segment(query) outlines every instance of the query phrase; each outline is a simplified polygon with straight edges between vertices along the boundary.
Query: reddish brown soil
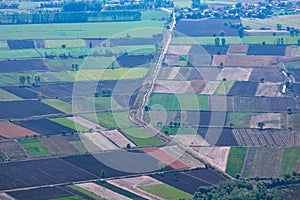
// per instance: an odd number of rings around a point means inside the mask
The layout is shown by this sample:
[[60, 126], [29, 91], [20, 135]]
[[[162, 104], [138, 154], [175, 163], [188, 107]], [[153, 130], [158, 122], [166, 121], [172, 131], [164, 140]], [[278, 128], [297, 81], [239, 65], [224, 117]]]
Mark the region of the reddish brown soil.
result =
[[0, 122], [0, 134], [2, 137], [11, 139], [14, 138], [22, 138], [26, 136], [32, 137], [32, 136], [36, 135], [38, 136], [40, 134], [22, 127], [11, 123], [9, 122]]

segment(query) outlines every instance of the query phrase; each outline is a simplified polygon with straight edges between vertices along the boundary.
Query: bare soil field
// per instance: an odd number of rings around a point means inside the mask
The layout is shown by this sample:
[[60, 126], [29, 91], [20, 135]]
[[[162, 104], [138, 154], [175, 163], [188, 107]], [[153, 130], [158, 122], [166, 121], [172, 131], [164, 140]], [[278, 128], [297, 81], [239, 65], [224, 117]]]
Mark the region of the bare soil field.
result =
[[241, 81], [236, 81], [228, 93], [228, 95], [233, 96], [253, 96], [255, 95], [257, 90], [258, 84], [257, 82]]
[[189, 81], [175, 81], [161, 80], [157, 80], [155, 84], [154, 91], [156, 93], [163, 93], [180, 94], [191, 93], [195, 93], [195, 92], [192, 87]]
[[168, 54], [166, 55], [165, 55], [164, 59], [164, 63], [165, 63], [169, 66], [171, 66], [176, 65], [179, 59], [179, 55], [172, 54]]
[[173, 69], [171, 70], [169, 75], [168, 75], [167, 79], [174, 79], [177, 75], [181, 68], [179, 67], [173, 67], [175, 68], [171, 68]]
[[101, 131], [101, 133], [109, 139], [115, 144], [119, 147], [122, 148], [126, 148], [129, 143], [130, 145], [130, 147], [136, 147], [136, 145], [121, 133], [116, 129], [115, 130]]
[[[170, 74], [173, 69], [173, 67], [162, 67], [160, 70], [159, 74], [158, 75], [158, 79], [159, 79], [163, 80], [168, 79], [168, 78]], [[176, 78], [177, 73], [175, 76]]]
[[286, 46], [285, 56], [297, 56], [298, 54], [299, 47], [295, 46]]
[[114, 185], [125, 190], [127, 190], [131, 192], [146, 198], [156, 200], [163, 200], [162, 198], [149, 193], [139, 188], [139, 186], [146, 186], [151, 185], [162, 184], [162, 182], [155, 179], [151, 177], [147, 176], [138, 176], [140, 177], [129, 178], [117, 179], [108, 181], [109, 183]]
[[223, 63], [223, 66], [240, 67], [270, 67], [279, 62], [282, 61], [282, 57], [270, 56], [260, 56], [246, 55], [248, 56], [242, 55], [216, 55], [213, 57], [212, 66], [220, 66], [221, 62]]
[[185, 169], [189, 169], [190, 167], [182, 162], [176, 158], [168, 154], [156, 147], [152, 147], [148, 148], [142, 148], [141, 150], [155, 158], [159, 160], [168, 166], [169, 166], [175, 169], [176, 170]]
[[223, 80], [223, 78], [226, 78], [226, 80], [241, 81], [248, 81], [251, 73], [252, 72], [252, 68], [242, 68], [238, 67], [236, 68], [223, 68], [219, 74], [217, 78], [217, 80]]
[[234, 53], [239, 54], [237, 53], [241, 54], [245, 54], [249, 51], [248, 50], [249, 45], [240, 44], [236, 44], [234, 45], [230, 45], [227, 52], [228, 54], [230, 53]]
[[50, 138], [44, 137], [40, 138], [40, 140], [53, 154], [60, 155], [74, 155], [80, 152], [72, 145], [72, 144], [68, 142], [64, 136], [61, 136], [56, 135], [49, 137]]
[[200, 158], [203, 159], [208, 162], [212, 165], [215, 166], [225, 172], [228, 158], [230, 147], [190, 147], [189, 150], [191, 151], [195, 154]]
[[265, 124], [264, 128], [279, 129], [281, 129], [281, 114], [279, 113], [263, 113], [261, 114], [253, 114], [251, 117], [250, 124], [250, 128], [258, 128], [258, 123], [260, 122], [264, 122]]
[[36, 71], [43, 71], [48, 70], [48, 69], [44, 63], [44, 60], [42, 59], [24, 59], [20, 60], [6, 60], [0, 61], [0, 72], [19, 72]]
[[191, 46], [187, 46], [181, 45], [180, 46], [176, 45], [170, 45], [168, 49], [167, 55], [168, 54], [184, 55], [188, 55], [191, 48]]
[[188, 65], [191, 66], [195, 67], [204, 66], [210, 66], [211, 64], [211, 56], [210, 56], [207, 54], [193, 54], [188, 57]]
[[0, 122], [0, 136], [10, 139], [15, 138], [24, 138], [25, 136], [32, 137], [35, 135], [37, 136], [40, 135], [39, 133], [32, 131], [28, 129], [22, 127], [9, 122]]
[[204, 164], [202, 162], [195, 158], [184, 150], [175, 145], [171, 146], [165, 146], [161, 148], [160, 149], [170, 155], [178, 159], [179, 160], [192, 168], [203, 168], [204, 166]]
[[223, 55], [225, 54], [226, 56], [228, 49], [229, 46], [225, 45], [227, 46], [223, 46], [207, 45], [202, 45], [202, 46], [206, 51], [208, 54], [213, 55]]
[[[236, 97], [238, 96], [234, 97], [234, 111], [251, 112], [272, 112], [269, 107], [267, 102], [267, 98], [261, 97]], [[279, 99], [281, 99], [280, 97]]]
[[71, 117], [67, 117], [67, 119], [74, 121], [74, 122], [79, 124], [90, 129], [94, 129], [95, 130], [100, 128], [100, 125], [97, 124], [82, 117], [78, 116], [75, 116]]
[[233, 111], [234, 109], [234, 97], [232, 96], [209, 96], [209, 109], [207, 110], [214, 111]]
[[182, 135], [178, 134], [174, 136], [171, 136], [173, 140], [174, 140], [179, 143], [180, 143], [185, 146], [209, 146], [209, 143], [203, 139], [203, 137], [198, 134], [194, 134], [188, 135], [186, 134]]
[[15, 95], [24, 99], [37, 99], [38, 96], [36, 92], [31, 91], [29, 88], [25, 88], [17, 86], [5, 86], [1, 87], [2, 89]]
[[211, 95], [215, 93], [215, 91], [220, 83], [220, 81], [207, 81], [206, 84], [205, 88], [202, 90], [201, 94], [207, 94]]
[[300, 134], [298, 130], [284, 130], [286, 129], [278, 130], [266, 130], [260, 131], [257, 129], [234, 129], [233, 131], [234, 135], [240, 146], [262, 146], [260, 147], [267, 146], [288, 147], [298, 147], [300, 146], [299, 135]]
[[260, 83], [258, 86], [255, 96], [259, 96], [272, 97], [283, 97], [282, 93], [280, 91], [280, 85], [282, 84], [278, 83], [274, 83], [268, 82], [266, 83]]
[[262, 77], [264, 80], [264, 82], [272, 82], [279, 83], [277, 82], [283, 83], [285, 79], [284, 75], [282, 73], [278, 68], [254, 68], [250, 76], [249, 80], [252, 81], [260, 82]]
[[198, 68], [193, 68], [189, 77], [187, 78], [190, 80], [197, 80], [201, 79], [210, 81], [211, 80], [216, 80], [217, 77], [220, 72], [220, 70], [216, 68], [207, 67], [200, 67]]
[[29, 158], [27, 154], [21, 146], [14, 140], [2, 140], [4, 141], [0, 141], [0, 159], [1, 161], [8, 160], [17, 160]]
[[229, 23], [229, 22], [234, 23], [241, 22], [237, 20], [219, 19], [207, 19], [205, 20], [182, 20], [178, 23], [176, 25], [175, 31], [177, 31], [176, 36], [180, 36], [183, 34], [187, 36], [195, 36], [193, 37], [200, 36], [213, 36], [214, 34], [219, 35], [220, 32], [223, 31], [225, 32], [225, 36], [238, 36], [238, 32], [237, 29], [232, 28], [224, 26], [224, 22]]
[[210, 127], [208, 128], [198, 128], [198, 132], [206, 141], [206, 142], [210, 144], [205, 146], [238, 146], [238, 144], [232, 132], [232, 129], [228, 128], [218, 128]]
[[87, 139], [98, 147], [102, 150], [104, 151], [107, 150], [112, 150], [117, 149], [119, 148], [115, 145], [100, 133], [96, 132], [92, 132], [94, 133], [85, 133], [81, 134], [81, 137], [83, 137]]
[[117, 200], [119, 199], [130, 200], [130, 198], [124, 196], [112, 191], [112, 190], [107, 189], [95, 183], [89, 182], [91, 183], [87, 183], [75, 184], [75, 185], [80, 187], [95, 194], [108, 200]]

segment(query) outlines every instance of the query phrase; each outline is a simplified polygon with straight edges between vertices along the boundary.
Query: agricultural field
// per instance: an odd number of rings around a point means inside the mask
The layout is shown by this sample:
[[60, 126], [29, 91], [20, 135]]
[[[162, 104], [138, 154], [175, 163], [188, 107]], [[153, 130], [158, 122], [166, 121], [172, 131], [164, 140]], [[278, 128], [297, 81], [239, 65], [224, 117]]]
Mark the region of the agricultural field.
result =
[[62, 125], [63, 126], [67, 127], [71, 129], [76, 130], [79, 132], [85, 132], [89, 131], [89, 127], [88, 129], [87, 127], [77, 123], [73, 121], [66, 118], [51, 118], [50, 120], [57, 123]]
[[19, 139], [18, 141], [21, 146], [26, 150], [31, 157], [48, 156], [52, 154], [37, 138], [27, 138], [25, 139]]
[[28, 158], [28, 155], [26, 151], [20, 145], [17, 141], [13, 140], [1, 140], [0, 143], [0, 158], [1, 162], [3, 161], [16, 160], [20, 160]]
[[141, 128], [137, 127], [133, 128], [122, 128], [120, 131], [134, 143], [139, 146], [153, 146], [161, 144], [161, 142], [156, 138], [150, 135], [145, 131]]
[[243, 147], [231, 147], [230, 150], [228, 157], [227, 165], [226, 169], [226, 173], [234, 177], [237, 173], [241, 173], [243, 166], [245, 157], [247, 154], [247, 148]]
[[0, 122], [0, 136], [8, 139], [19, 138], [30, 137], [37, 136], [40, 134], [22, 127], [9, 122]]

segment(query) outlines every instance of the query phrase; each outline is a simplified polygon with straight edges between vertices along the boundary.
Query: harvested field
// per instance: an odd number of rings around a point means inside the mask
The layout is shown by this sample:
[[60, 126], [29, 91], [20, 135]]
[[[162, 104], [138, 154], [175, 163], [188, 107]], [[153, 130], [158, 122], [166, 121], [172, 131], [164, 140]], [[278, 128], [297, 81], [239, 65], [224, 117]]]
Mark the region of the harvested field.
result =
[[236, 67], [270, 67], [277, 63], [281, 61], [282, 59], [281, 57], [271, 56], [260, 56], [246, 55], [248, 56], [242, 55], [216, 55], [213, 57], [212, 66], [220, 66], [221, 61], [223, 64], [223, 66]]
[[185, 94], [192, 93], [192, 94], [201, 92], [205, 86], [205, 81], [198, 81], [194, 80], [193, 82], [187, 81], [175, 81], [161, 80], [157, 80], [154, 88], [154, 92], [157, 93], [161, 93], [180, 94]]
[[209, 142], [208, 144], [203, 137], [197, 134], [186, 135], [188, 134], [181, 135], [177, 134], [179, 135], [172, 136], [172, 139], [177, 142], [182, 144], [183, 145], [187, 147], [190, 146], [209, 146]]
[[210, 95], [214, 94], [217, 88], [220, 83], [220, 81], [208, 81], [207, 80], [206, 85], [202, 91], [201, 94], [206, 94]]
[[21, 98], [11, 93], [9, 93], [9, 92], [5, 90], [0, 88], [0, 101], [8, 101], [21, 100]]
[[252, 72], [252, 68], [242, 68], [238, 67], [236, 68], [223, 68], [219, 74], [217, 78], [217, 80], [224, 80], [222, 79], [226, 78], [226, 80], [241, 81], [248, 81], [251, 73]]
[[63, 136], [53, 135], [55, 136], [48, 137], [44, 137], [40, 138], [41, 143], [47, 147], [53, 154], [58, 155], [74, 155], [79, 153], [79, 151], [77, 151], [75, 147], [73, 147], [71, 143], [68, 142], [64, 136]]
[[227, 52], [228, 54], [231, 53], [233, 54], [234, 53], [246, 54], [248, 51], [248, 49], [249, 45], [240, 44], [236, 44], [234, 45], [230, 45]]
[[172, 69], [169, 73], [168, 77], [166, 78], [170, 80], [171, 79], [175, 79], [175, 78], [179, 72], [181, 68], [179, 67], [176, 67], [172, 68]]
[[280, 92], [280, 88], [281, 84], [279, 83], [273, 83], [267, 82], [269, 83], [260, 83], [257, 89], [255, 96], [259, 96], [272, 97], [283, 97], [282, 93]]
[[178, 23], [176, 25], [175, 31], [177, 31], [175, 36], [183, 36], [183, 35], [196, 37], [199, 36], [208, 36], [219, 35], [220, 31], [224, 31], [226, 37], [227, 36], [238, 36], [238, 32], [237, 29], [231, 28], [227, 26], [227, 27], [224, 26], [224, 22], [229, 23], [229, 22], [234, 23], [241, 22], [236, 20], [220, 19], [203, 19], [201, 20], [182, 20]]
[[228, 155], [229, 155], [230, 147], [191, 147], [188, 149], [194, 153], [194, 155], [195, 155], [204, 160], [208, 162], [212, 165], [220, 169], [225, 172], [227, 163]]
[[272, 111], [268, 108], [267, 98], [261, 97], [235, 97], [234, 100], [234, 111], [239, 112], [239, 111], [244, 112], [269, 112], [267, 111], [273, 112], [275, 111]]
[[225, 80], [227, 81], [221, 81], [215, 92], [215, 95], [225, 95], [229, 92], [232, 87], [234, 83], [234, 81], [229, 81]]
[[[119, 148], [115, 145], [113, 143], [100, 133], [96, 132], [92, 132], [94, 133], [84, 133], [80, 134], [80, 137], [88, 140], [98, 147], [103, 151], [110, 150], [118, 149]], [[87, 149], [90, 148], [86, 145], [85, 145]]]
[[88, 151], [85, 147], [78, 134], [73, 134], [75, 135], [67, 135], [63, 137], [67, 140], [68, 144], [69, 143], [81, 154], [87, 154], [88, 152]]
[[163, 62], [169, 66], [171, 66], [176, 65], [179, 59], [179, 55], [170, 54], [166, 54], [164, 58], [164, 61]]
[[205, 140], [208, 143], [212, 146], [238, 146], [238, 144], [232, 132], [232, 129], [222, 128], [200, 128], [199, 127], [198, 132]]
[[184, 149], [184, 150], [175, 145], [171, 146], [165, 146], [161, 148], [160, 149], [166, 153], [176, 158], [180, 161], [189, 166], [192, 168], [203, 168], [204, 166], [204, 164], [199, 160], [195, 158], [191, 155]]
[[[158, 79], [159, 79], [163, 80], [168, 79], [168, 78], [170, 74], [173, 69], [177, 69], [174, 67], [162, 67], [160, 70], [159, 74], [158, 72]], [[180, 69], [181, 68], [178, 68], [178, 72]], [[176, 78], [177, 73], [175, 76]]]
[[0, 122], [0, 136], [10, 139], [15, 138], [22, 138], [26, 136], [31, 137], [35, 135], [36, 136], [40, 135], [37, 133], [22, 127], [9, 122]]
[[74, 121], [74, 123], [76, 123], [80, 125], [88, 128], [89, 129], [93, 129], [95, 130], [100, 128], [101, 127], [97, 124], [82, 117], [78, 116], [74, 116], [72, 117], [68, 117], [66, 118], [72, 121]]
[[155, 38], [142, 38], [138, 37], [140, 38], [109, 38], [109, 42], [111, 45], [112, 46], [128, 46], [145, 45], [152, 45], [159, 41]]
[[255, 96], [258, 87], [258, 83], [257, 82], [241, 81], [236, 81], [233, 85], [228, 94], [228, 95], [235, 96]]
[[[58, 114], [59, 114], [63, 113], [39, 101], [35, 100], [27, 100], [25, 101], [10, 101], [0, 102], [0, 119], [17, 118], [45, 115]], [[14, 108], [19, 108], [17, 109]]]
[[12, 122], [14, 123], [21, 126], [29, 129], [39, 133], [43, 135], [57, 135], [65, 133], [72, 133], [76, 132], [75, 130], [62, 125], [52, 121], [48, 119], [40, 119], [38, 120], [32, 120], [16, 121]]
[[0, 141], [0, 161], [11, 160], [20, 160], [28, 158], [28, 156], [27, 154], [21, 146], [14, 140], [4, 140]]
[[130, 145], [130, 147], [135, 147], [137, 146], [126, 137], [116, 129], [115, 130], [103, 131], [101, 131], [101, 133], [114, 143], [116, 145], [121, 148], [126, 148], [129, 143]]
[[151, 147], [149, 148], [142, 148], [141, 150], [146, 153], [153, 157], [162, 162], [166, 165], [171, 167], [176, 170], [185, 169], [189, 169], [190, 167], [179, 160], [176, 159], [178, 158], [172, 157], [172, 156], [168, 154], [156, 147]]
[[290, 109], [291, 107], [292, 111], [298, 112], [300, 111], [299, 104], [299, 100], [297, 99], [285, 97], [280, 98], [272, 97], [268, 97], [267, 99], [266, 97], [267, 103], [267, 107], [268, 105], [269, 112], [286, 112], [289, 107]]
[[260, 131], [257, 129], [235, 129], [234, 128], [233, 133], [240, 146], [259, 146], [263, 147], [264, 146], [268, 146], [273, 147], [271, 146], [284, 147], [293, 147], [300, 146], [299, 134], [298, 130], [292, 131], [294, 130], [284, 130], [286, 129], [278, 130], [268, 130]]
[[149, 54], [150, 55], [123, 55], [117, 58], [117, 61], [121, 67], [135, 67], [143, 65], [148, 63], [152, 61], [153, 55]]
[[[227, 44], [226, 46], [222, 46], [208, 45], [203, 45], [202, 47], [204, 48], [209, 55], [222, 55], [227, 54], [228, 48]], [[192, 53], [192, 50], [191, 51]]]
[[285, 56], [286, 46], [272, 45], [266, 45], [254, 44], [250, 44], [247, 53], [247, 55], [257, 55], [274, 56]]
[[139, 188], [141, 186], [145, 186], [152, 185], [161, 184], [163, 183], [151, 177], [147, 176], [138, 176], [140, 177], [129, 178], [117, 179], [108, 181], [108, 183], [112, 184], [118, 187], [136, 194], [149, 199], [157, 200], [161, 200], [163, 199], [159, 197], [145, 191]]
[[211, 169], [199, 169], [197, 170], [193, 170], [185, 172], [180, 172], [160, 174], [150, 175], [151, 177], [156, 179], [167, 184], [184, 191], [188, 193], [193, 194], [197, 191], [199, 186], [209, 186], [217, 184], [217, 183], [226, 179], [222, 175], [215, 171]]
[[259, 122], [263, 122], [265, 124], [264, 128], [279, 129], [281, 129], [281, 114], [279, 113], [263, 113], [261, 114], [253, 114], [251, 117], [250, 124], [250, 128], [258, 128], [258, 124]]
[[265, 82], [271, 82], [280, 83], [284, 82], [285, 78], [283, 74], [282, 73], [278, 68], [254, 68], [250, 76], [249, 80], [252, 81], [260, 82], [261, 80], [261, 78], [263, 78]]
[[44, 60], [42, 59], [27, 59], [23, 60], [6, 60], [0, 61], [0, 71], [1, 73], [8, 72], [20, 72], [37, 71], [43, 71], [48, 70], [48, 69], [44, 63]]
[[209, 96], [209, 101], [208, 110], [213, 111], [233, 111], [234, 109], [234, 97], [230, 96]]
[[180, 46], [176, 45], [170, 45], [168, 49], [167, 54], [183, 55], [188, 55], [191, 48], [191, 46], [187, 46], [181, 45]]
[[128, 200], [130, 199], [126, 197], [110, 190], [103, 187], [95, 183], [83, 183], [79, 184], [74, 184], [77, 186], [95, 194], [106, 199], [110, 200], [117, 199], [121, 199]]
[[35, 48], [35, 45], [34, 40], [7, 40], [7, 42], [9, 49], [30, 49]]
[[1, 173], [0, 182], [0, 189], [3, 190], [14, 189], [46, 185], [61, 183], [66, 183], [78, 181], [89, 180], [97, 178], [97, 176], [92, 175], [60, 159], [56, 158], [51, 158], [47, 159], [31, 160], [29, 161], [4, 163], [0, 164]]

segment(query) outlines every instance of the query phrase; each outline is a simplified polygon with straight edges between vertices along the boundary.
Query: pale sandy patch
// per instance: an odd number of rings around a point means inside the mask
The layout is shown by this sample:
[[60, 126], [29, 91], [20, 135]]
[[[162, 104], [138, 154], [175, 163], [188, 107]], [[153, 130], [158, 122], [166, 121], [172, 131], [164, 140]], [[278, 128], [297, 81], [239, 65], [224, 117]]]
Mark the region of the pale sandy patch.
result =
[[259, 83], [259, 85], [256, 92], [255, 96], [259, 96], [274, 97], [281, 97], [283, 96], [281, 92], [280, 91], [280, 84], [282, 83], [274, 83], [269, 82], [265, 83]]
[[235, 68], [228, 68], [226, 67], [222, 69], [217, 78], [217, 80], [223, 80], [223, 78], [226, 78], [227, 80], [242, 81], [248, 81], [250, 76], [253, 69], [251, 68], [239, 68], [241, 67]]
[[188, 134], [181, 135], [177, 134], [179, 135], [171, 136], [174, 141], [181, 144], [185, 146], [195, 145], [196, 146], [211, 146], [198, 134], [192, 134], [188, 135]]
[[5, 193], [0, 193], [0, 199], [3, 200], [14, 200], [16, 199], [11, 196]]
[[112, 150], [117, 149], [119, 148], [115, 145], [104, 136], [100, 133], [96, 132], [91, 132], [93, 133], [82, 133], [81, 136], [84, 137], [90, 141], [102, 150]]
[[79, 116], [74, 116], [72, 117], [66, 117], [70, 120], [74, 121], [74, 122], [86, 127], [90, 129], [91, 129], [91, 128], [95, 130], [101, 128], [100, 125], [99, 125], [84, 118]]
[[137, 146], [126, 137], [116, 129], [115, 130], [101, 131], [103, 135], [104, 135], [112, 141], [121, 148], [123, 148], [127, 147], [127, 144], [130, 144], [131, 147], [135, 147]]
[[179, 67], [173, 67], [167, 79], [175, 79], [177, 75], [181, 68]]
[[205, 87], [202, 91], [201, 94], [208, 94], [210, 95], [215, 93], [215, 91], [220, 83], [220, 81], [209, 81], [205, 83], [207, 84], [206, 85]]
[[264, 113], [260, 114], [253, 114], [251, 117], [250, 124], [250, 128], [258, 128], [258, 123], [260, 122], [264, 122], [265, 124], [266, 125], [262, 128], [268, 128], [281, 129], [281, 114], [279, 113]]
[[179, 45], [170, 45], [168, 49], [168, 54], [186, 55], [188, 55], [191, 48], [191, 46]]

